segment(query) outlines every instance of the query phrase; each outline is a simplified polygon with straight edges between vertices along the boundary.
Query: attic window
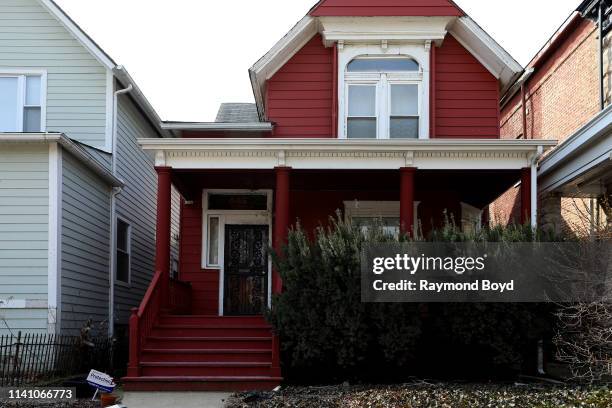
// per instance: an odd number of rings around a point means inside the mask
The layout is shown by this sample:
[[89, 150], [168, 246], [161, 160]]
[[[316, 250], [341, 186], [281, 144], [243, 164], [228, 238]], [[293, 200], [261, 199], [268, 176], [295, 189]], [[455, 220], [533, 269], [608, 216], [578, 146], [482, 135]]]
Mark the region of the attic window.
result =
[[413, 59], [409, 57], [360, 57], [352, 60], [346, 65], [345, 82], [345, 108], [344, 137], [351, 139], [419, 139], [420, 130], [422, 95], [422, 75], [419, 64]]
[[408, 57], [392, 58], [378, 58], [364, 57], [352, 60], [347, 66], [347, 72], [404, 72], [419, 71], [419, 64], [414, 60]]

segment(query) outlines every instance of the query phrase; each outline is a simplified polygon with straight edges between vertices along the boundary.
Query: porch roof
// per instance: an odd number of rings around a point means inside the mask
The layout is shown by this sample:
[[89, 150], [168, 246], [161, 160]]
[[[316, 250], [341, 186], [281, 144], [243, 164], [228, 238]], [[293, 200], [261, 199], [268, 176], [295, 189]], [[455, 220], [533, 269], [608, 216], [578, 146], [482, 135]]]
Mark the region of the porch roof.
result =
[[280, 166], [287, 166], [297, 169], [373, 169], [384, 170], [408, 167], [431, 170], [509, 170], [529, 167], [534, 157], [558, 143], [552, 140], [518, 140], [498, 139], [492, 140], [472, 139], [385, 140], [309, 139], [251, 138], [215, 139], [194, 138], [190, 139], [138, 139], [144, 150], [153, 152], [157, 166], [166, 166], [178, 169], [269, 169]]

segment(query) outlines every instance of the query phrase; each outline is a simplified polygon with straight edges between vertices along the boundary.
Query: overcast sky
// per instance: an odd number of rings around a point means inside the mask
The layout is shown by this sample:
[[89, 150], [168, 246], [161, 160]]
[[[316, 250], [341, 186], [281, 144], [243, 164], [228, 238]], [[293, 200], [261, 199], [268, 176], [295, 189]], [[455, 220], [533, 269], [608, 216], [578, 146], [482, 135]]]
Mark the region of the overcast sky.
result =
[[[220, 102], [252, 102], [253, 98], [247, 70], [281, 38], [310, 8], [317, 0], [245, 0], [223, 1], [197, 0], [55, 0], [117, 63], [125, 66], [149, 100], [164, 120], [198, 121], [213, 121]], [[521, 63], [525, 65], [578, 5], [580, 0], [458, 0], [458, 4]]]

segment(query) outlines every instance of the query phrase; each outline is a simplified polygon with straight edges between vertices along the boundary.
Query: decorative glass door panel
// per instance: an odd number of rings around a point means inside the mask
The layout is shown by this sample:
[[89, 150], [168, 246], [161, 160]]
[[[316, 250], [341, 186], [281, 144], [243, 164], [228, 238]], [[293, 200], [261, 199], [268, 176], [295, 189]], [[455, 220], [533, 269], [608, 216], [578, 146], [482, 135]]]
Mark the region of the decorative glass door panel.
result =
[[256, 225], [229, 225], [225, 224], [224, 272], [224, 315], [262, 315], [267, 305], [268, 267], [268, 226]]

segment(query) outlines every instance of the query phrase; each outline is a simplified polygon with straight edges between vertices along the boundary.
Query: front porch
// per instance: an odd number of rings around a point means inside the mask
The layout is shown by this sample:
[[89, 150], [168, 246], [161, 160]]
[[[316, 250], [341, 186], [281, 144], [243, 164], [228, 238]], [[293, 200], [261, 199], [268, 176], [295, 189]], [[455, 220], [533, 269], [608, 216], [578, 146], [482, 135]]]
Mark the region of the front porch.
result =
[[[267, 251], [269, 245], [279, 252], [286, 240], [289, 229], [297, 223], [310, 234], [337, 213], [361, 224], [381, 218], [391, 233], [426, 234], [450, 219], [463, 228], [478, 228], [487, 218], [485, 207], [519, 180], [524, 197], [533, 197], [533, 159], [551, 143], [544, 141], [407, 141], [388, 143], [365, 141], [332, 141], [242, 140], [241, 144], [233, 140], [180, 139], [164, 140], [141, 140], [144, 148], [155, 152], [159, 181], [156, 275], [139, 309], [134, 309], [130, 325], [131, 346], [127, 388], [132, 389], [232, 389], [273, 388], [281, 382], [278, 340], [262, 317], [274, 294], [282, 291], [282, 283], [272, 267]], [[179, 267], [178, 280], [170, 280], [170, 207], [171, 185], [175, 185], [182, 195]], [[523, 210], [525, 221], [533, 217], [537, 200], [526, 199]]]

